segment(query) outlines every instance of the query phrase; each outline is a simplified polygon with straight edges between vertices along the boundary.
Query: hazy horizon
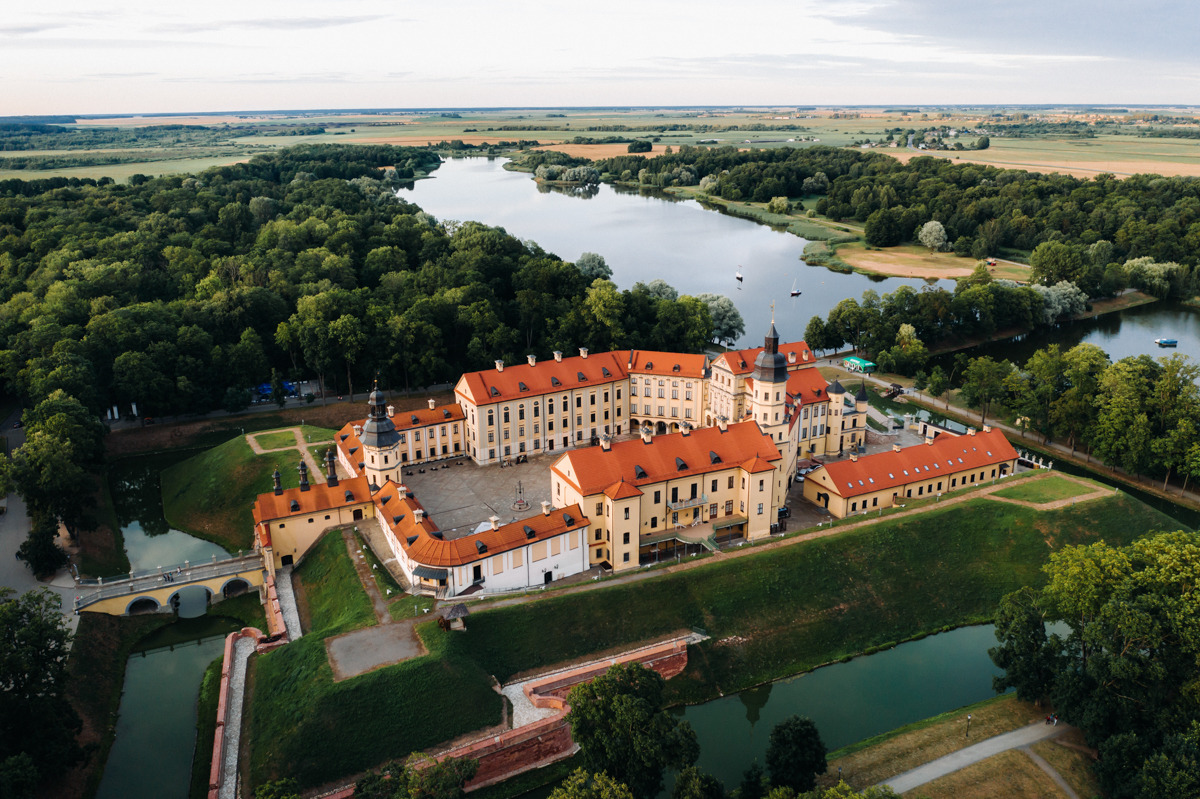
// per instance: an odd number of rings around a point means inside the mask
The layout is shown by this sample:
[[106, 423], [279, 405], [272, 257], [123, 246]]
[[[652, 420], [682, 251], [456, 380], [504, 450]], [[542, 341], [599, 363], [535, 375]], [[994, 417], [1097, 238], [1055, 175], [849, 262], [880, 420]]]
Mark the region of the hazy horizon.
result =
[[239, 110], [644, 107], [739, 107], [974, 105], [1184, 105], [1200, 95], [1200, 63], [1189, 40], [1194, 8], [1172, 0], [1132, 5], [1109, 2], [992, 2], [948, 10], [933, 0], [855, 0], [837, 5], [806, 0], [764, 0], [739, 11], [719, 2], [629, 2], [559, 7], [526, 2], [496, 4], [464, 0], [450, 7], [388, 6], [353, 0], [332, 6], [307, 0], [235, 3], [224, 0], [182, 9], [136, 0], [105, 10], [79, 0], [49, 0], [9, 10], [0, 25], [0, 74], [6, 89], [0, 115], [207, 113]]

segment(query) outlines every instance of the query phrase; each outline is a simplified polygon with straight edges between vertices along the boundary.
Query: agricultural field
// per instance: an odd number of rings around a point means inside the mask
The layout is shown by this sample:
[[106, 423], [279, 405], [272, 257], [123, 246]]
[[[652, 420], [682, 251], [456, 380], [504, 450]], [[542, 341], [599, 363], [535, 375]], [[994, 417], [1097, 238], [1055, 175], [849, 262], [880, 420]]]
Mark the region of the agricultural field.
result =
[[[863, 241], [837, 245], [836, 256], [856, 270], [873, 274], [934, 279], [968, 277], [977, 263], [976, 259], [958, 257], [952, 252], [932, 252], [924, 247], [913, 245], [903, 245], [881, 249], [868, 247]], [[994, 278], [1029, 282], [1029, 266], [1015, 262], [1002, 260], [988, 270]]]

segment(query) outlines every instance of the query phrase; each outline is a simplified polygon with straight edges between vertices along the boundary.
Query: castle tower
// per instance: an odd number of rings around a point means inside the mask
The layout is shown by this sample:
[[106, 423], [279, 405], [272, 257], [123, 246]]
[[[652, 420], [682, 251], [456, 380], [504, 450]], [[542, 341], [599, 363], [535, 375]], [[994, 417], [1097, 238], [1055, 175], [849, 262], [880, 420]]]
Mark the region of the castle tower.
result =
[[363, 448], [362, 459], [364, 471], [373, 490], [383, 485], [389, 479], [399, 482], [400, 472], [399, 451], [399, 435], [392, 421], [387, 414], [387, 406], [383, 394], [379, 389], [377, 380], [368, 398], [369, 414], [364, 423], [360, 440]]
[[751, 416], [781, 450], [787, 437], [788, 421], [786, 417], [786, 387], [788, 374], [786, 358], [778, 350], [779, 337], [773, 321], [765, 338], [763, 351], [757, 356], [753, 376], [753, 394], [751, 406]]
[[843, 433], [845, 402], [846, 390], [837, 379], [828, 387], [827, 392], [829, 399], [828, 422], [826, 434], [826, 453], [842, 453], [844, 440]]

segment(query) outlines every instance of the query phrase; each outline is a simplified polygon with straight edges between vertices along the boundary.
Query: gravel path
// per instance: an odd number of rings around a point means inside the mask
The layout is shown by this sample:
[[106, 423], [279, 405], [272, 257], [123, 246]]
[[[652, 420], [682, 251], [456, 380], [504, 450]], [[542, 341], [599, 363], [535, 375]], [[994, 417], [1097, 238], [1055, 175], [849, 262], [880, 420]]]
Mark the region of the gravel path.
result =
[[1010, 749], [1027, 747], [1032, 743], [1061, 734], [1070, 728], [1065, 725], [1046, 725], [1039, 721], [1010, 732], [998, 735], [935, 760], [882, 782], [878, 786], [891, 788], [899, 795], [929, 782]]
[[293, 641], [301, 637], [303, 633], [298, 612], [295, 595], [292, 583], [292, 566], [287, 566], [276, 572], [276, 592], [287, 630], [289, 640]]
[[235, 642], [233, 650], [233, 662], [230, 667], [230, 671], [223, 754], [223, 777], [218, 799], [237, 799], [238, 763], [244, 694], [246, 679], [246, 669], [249, 656], [255, 651], [256, 643], [252, 637], [240, 638]]
[[1021, 747], [1021, 751], [1025, 754], [1052, 779], [1069, 799], [1081, 799], [1078, 795], [1056, 769], [1048, 762], [1029, 747]]

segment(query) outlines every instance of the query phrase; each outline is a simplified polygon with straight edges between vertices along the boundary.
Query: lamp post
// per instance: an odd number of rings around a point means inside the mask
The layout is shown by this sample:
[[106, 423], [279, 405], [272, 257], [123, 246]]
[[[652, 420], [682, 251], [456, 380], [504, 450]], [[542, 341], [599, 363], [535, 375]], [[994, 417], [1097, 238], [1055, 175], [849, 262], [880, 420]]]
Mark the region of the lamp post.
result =
[[966, 737], [969, 737], [970, 724], [972, 719], [972, 715], [968, 713], [967, 718]]

